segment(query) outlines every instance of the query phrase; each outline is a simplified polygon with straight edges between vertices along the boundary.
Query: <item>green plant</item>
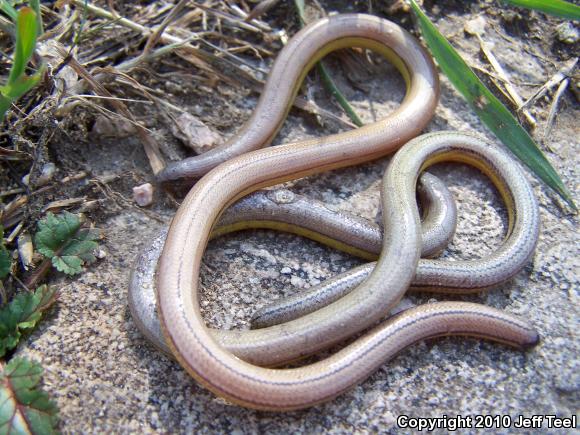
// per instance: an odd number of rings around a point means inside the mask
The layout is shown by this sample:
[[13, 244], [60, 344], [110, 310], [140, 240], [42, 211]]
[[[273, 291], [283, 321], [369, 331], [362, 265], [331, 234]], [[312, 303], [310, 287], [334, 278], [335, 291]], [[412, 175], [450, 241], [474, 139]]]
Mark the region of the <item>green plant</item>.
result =
[[464, 97], [472, 109], [494, 134], [526, 165], [543, 181], [556, 192], [576, 211], [577, 208], [568, 191], [557, 173], [545, 156], [531, 137], [511, 113], [493, 94], [481, 81], [424, 13], [415, 0], [408, 0], [417, 19], [426, 43], [442, 70], [454, 86]]
[[38, 231], [34, 237], [36, 248], [39, 252], [46, 257], [51, 260], [53, 266], [59, 271], [69, 275], [77, 274], [81, 272], [81, 266], [86, 263], [90, 263], [94, 261], [95, 257], [92, 253], [98, 246], [96, 241], [100, 236], [100, 231], [87, 228], [82, 228], [82, 222], [77, 215], [65, 211], [59, 217], [49, 212], [46, 218], [38, 221]]
[[[55, 433], [55, 426], [57, 422], [57, 408], [39, 386], [42, 369], [40, 365], [22, 358], [14, 358], [8, 362], [0, 376], [0, 433]], [[77, 215], [67, 212], [57, 215], [50, 213], [37, 224], [38, 230], [34, 236], [36, 250], [46, 258], [28, 279], [30, 287], [40, 281], [51, 267], [69, 275], [80, 273], [83, 264], [89, 263], [95, 260], [93, 252], [98, 246], [96, 241], [100, 236], [99, 230], [83, 227], [83, 220]], [[30, 332], [39, 322], [44, 312], [55, 303], [59, 293], [55, 288], [40, 284], [35, 291], [22, 291], [16, 294], [9, 303], [0, 307], [0, 359], [5, 358], [12, 350], [16, 348], [24, 333]], [[0, 279], [6, 278], [15, 267], [9, 251], [3, 244], [2, 232], [0, 227]]]
[[4, 245], [3, 240], [3, 229], [0, 225], [0, 280], [5, 278], [9, 274], [11, 265], [11, 259], [10, 254]]
[[56, 426], [58, 421], [58, 410], [55, 404], [49, 399], [47, 394], [39, 387], [43, 370], [40, 365], [22, 358], [14, 358], [5, 366], [0, 365], [1, 370], [0, 375], [0, 434], [57, 434]]
[[35, 292], [22, 292], [15, 296], [10, 303], [0, 309], [0, 358], [4, 357], [8, 351], [16, 347], [21, 337], [22, 332], [34, 328], [41, 317], [42, 313], [54, 303], [57, 297], [57, 291], [45, 285], [41, 285]]
[[580, 20], [580, 6], [561, 0], [502, 0], [503, 2], [511, 4], [515, 6], [538, 10], [547, 13], [569, 19]]
[[[525, 164], [543, 181], [556, 192], [576, 211], [576, 206], [560, 177], [532, 138], [511, 113], [481, 81], [424, 13], [415, 0], [408, 0], [415, 15], [429, 49], [453, 85], [465, 98], [472, 109], [494, 134]], [[561, 0], [502, 0], [517, 6], [536, 9], [556, 15], [574, 19], [580, 19], [580, 7]], [[316, 65], [325, 85], [354, 123], [359, 126], [363, 123], [335, 85], [322, 62]], [[304, 0], [294, 0], [301, 23], [304, 24]]]
[[[6, 84], [0, 87], [0, 121], [4, 118], [5, 114], [14, 102], [35, 86], [40, 81], [43, 70], [41, 67], [36, 73], [29, 75], [26, 74], [26, 68], [34, 52], [38, 35], [42, 27], [40, 23], [39, 16], [32, 7], [22, 7], [18, 12], [6, 1], [0, 2], [0, 9], [6, 13], [15, 23], [15, 47], [13, 57], [12, 64]], [[38, 1], [30, 3], [36, 3], [39, 10]]]
[[[363, 123], [335, 83], [327, 69], [323, 61], [319, 61], [316, 65], [317, 70], [322, 80], [323, 84], [331, 95], [338, 103], [346, 114], [356, 126], [361, 127]], [[306, 24], [305, 15], [305, 7], [304, 0], [295, 0], [295, 6], [297, 10], [299, 19], [302, 27]]]
[[[39, 386], [43, 369], [39, 364], [23, 358], [14, 358], [5, 365], [0, 362], [0, 433], [16, 433], [51, 434], [57, 432], [58, 412], [57, 407]], [[17, 11], [13, 4], [5, 0], [0, 0], [0, 8], [14, 23], [15, 44], [11, 68], [5, 85], [0, 87], [0, 122], [14, 102], [31, 89], [39, 82], [42, 74], [42, 66], [35, 74], [27, 75], [26, 69], [33, 55], [38, 35], [43, 32], [39, 0], [29, 1], [30, 7], [23, 7]], [[14, 349], [20, 340], [23, 332], [32, 330], [41, 318], [43, 312], [54, 303], [57, 297], [57, 290], [42, 284], [35, 292], [20, 292], [7, 304], [0, 308], [0, 358], [5, 358], [8, 351]], [[12, 257], [4, 245], [3, 230], [0, 226], [0, 280], [5, 279], [10, 274], [12, 267]], [[0, 281], [0, 287], [3, 291], [3, 283]]]

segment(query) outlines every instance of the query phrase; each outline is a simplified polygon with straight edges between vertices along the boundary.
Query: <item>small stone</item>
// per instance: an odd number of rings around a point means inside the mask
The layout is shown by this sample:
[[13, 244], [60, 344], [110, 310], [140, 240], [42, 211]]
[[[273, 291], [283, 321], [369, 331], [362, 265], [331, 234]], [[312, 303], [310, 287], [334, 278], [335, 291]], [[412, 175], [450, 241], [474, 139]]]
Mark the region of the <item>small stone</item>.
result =
[[285, 274], [291, 274], [292, 271], [291, 268], [287, 267], [283, 267], [280, 272], [280, 273]]
[[412, 308], [416, 306], [411, 300], [407, 298], [403, 298], [397, 306], [393, 308], [390, 312], [391, 315], [394, 315], [406, 310]]
[[36, 180], [35, 184], [38, 188], [39, 187], [43, 186], [49, 183], [52, 179], [53, 178], [56, 171], [56, 166], [52, 163], [46, 163], [42, 168], [39, 176]]
[[267, 195], [269, 199], [278, 204], [288, 204], [294, 202], [296, 199], [296, 195], [292, 192], [286, 189], [278, 189], [273, 191], [268, 191]]
[[127, 120], [123, 119], [110, 118], [101, 114], [96, 119], [91, 132], [99, 136], [112, 137], [127, 137], [136, 133], [135, 126]]
[[578, 29], [570, 22], [568, 21], [561, 24], [556, 27], [556, 38], [561, 42], [568, 44], [572, 44], [576, 43], [580, 39], [580, 35]]
[[222, 142], [221, 135], [213, 130], [202, 122], [201, 120], [189, 113], [183, 113], [176, 118], [175, 123], [171, 125], [173, 135], [182, 141], [187, 146], [195, 151], [196, 153], [201, 154], [213, 148], [217, 145]]
[[292, 276], [290, 280], [291, 285], [295, 287], [303, 288], [305, 284], [304, 280], [301, 278], [297, 276]]
[[464, 26], [464, 30], [467, 34], [475, 36], [476, 35], [482, 35], [485, 33], [486, 19], [482, 16], [478, 16], [478, 17], [468, 21], [466, 23]]
[[151, 205], [153, 201], [153, 191], [154, 193], [153, 186], [149, 183], [142, 184], [144, 185], [137, 186], [133, 188], [133, 198], [136, 203], [141, 207], [145, 207]]
[[511, 23], [521, 18], [521, 16], [518, 12], [511, 10], [507, 9], [509, 10], [502, 10], [501, 16], [507, 23]]
[[571, 87], [572, 92], [574, 95], [577, 101], [580, 102], [580, 82], [573, 82], [572, 86]]
[[78, 212], [80, 213], [84, 213], [95, 210], [98, 208], [102, 201], [98, 200], [94, 200], [92, 201], [87, 201], [85, 202], [79, 207]]
[[19, 256], [23, 267], [27, 271], [29, 267], [33, 262], [33, 258], [34, 250], [31, 236], [28, 232], [24, 232], [19, 235], [17, 240]]
[[240, 247], [243, 252], [250, 255], [258, 257], [264, 260], [267, 264], [273, 265], [277, 262], [274, 256], [264, 249], [259, 249], [248, 243], [242, 243]]
[[440, 398], [435, 396], [431, 396], [433, 397], [428, 398], [428, 401], [429, 405], [435, 406], [439, 404], [440, 402]]

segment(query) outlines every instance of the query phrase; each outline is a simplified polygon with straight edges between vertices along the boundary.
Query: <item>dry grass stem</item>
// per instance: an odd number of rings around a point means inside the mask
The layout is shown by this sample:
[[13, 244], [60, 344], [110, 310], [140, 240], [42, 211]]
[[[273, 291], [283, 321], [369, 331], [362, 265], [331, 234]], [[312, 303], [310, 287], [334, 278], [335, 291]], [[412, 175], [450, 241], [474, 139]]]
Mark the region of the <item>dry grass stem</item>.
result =
[[578, 62], [578, 58], [574, 58], [568, 62], [562, 67], [543, 85], [526, 101], [525, 101], [521, 107], [521, 109], [527, 108], [534, 104], [537, 100], [541, 98], [551, 89], [557, 85], [559, 85], [562, 81], [571, 76]]
[[[570, 78], [566, 78], [561, 81], [556, 92], [555, 92], [546, 123], [543, 136], [545, 143], [550, 135], [552, 130], [560, 102], [560, 101], [570, 82]], [[553, 150], [547, 145], [546, 145], [548, 149]]]
[[[478, 39], [480, 47], [486, 58], [501, 79], [507, 95], [506, 95], [524, 116], [529, 124], [533, 128], [536, 126], [537, 122], [533, 115], [525, 108], [521, 108], [525, 102], [511, 82], [506, 72], [493, 53], [490, 46], [489, 46], [478, 33], [476, 36]], [[501, 86], [497, 87], [501, 90]]]

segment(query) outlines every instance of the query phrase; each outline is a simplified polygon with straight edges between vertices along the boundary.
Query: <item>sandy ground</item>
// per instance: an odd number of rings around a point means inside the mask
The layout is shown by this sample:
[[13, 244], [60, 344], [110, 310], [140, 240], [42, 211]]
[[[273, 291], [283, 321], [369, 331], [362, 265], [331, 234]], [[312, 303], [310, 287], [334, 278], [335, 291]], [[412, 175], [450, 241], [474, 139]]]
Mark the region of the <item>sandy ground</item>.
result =
[[[528, 318], [541, 334], [541, 343], [527, 353], [475, 339], [449, 338], [417, 344], [386, 364], [363, 383], [329, 403], [305, 411], [282, 414], [258, 412], [229, 405], [195, 383], [178, 364], [160, 354], [142, 338], [127, 309], [127, 286], [130, 270], [138, 252], [163, 225], [136, 209], [126, 208], [98, 223], [107, 233], [103, 247], [108, 255], [73, 282], [60, 281], [62, 297], [30, 339], [18, 349], [18, 354], [34, 357], [44, 365], [46, 388], [59, 404], [64, 432], [106, 433], [153, 432], [250, 433], [272, 432], [295, 433], [396, 431], [397, 416], [432, 417], [479, 414], [521, 416], [552, 414], [567, 418], [580, 410], [579, 270], [580, 238], [577, 219], [565, 213], [555, 196], [528, 174], [540, 204], [542, 227], [538, 248], [532, 261], [514, 280], [497, 289], [466, 298]], [[202, 308], [211, 327], [245, 327], [254, 310], [272, 299], [288, 295], [361, 263], [357, 259], [295, 236], [267, 231], [253, 231], [228, 236], [211, 243], [204, 258]], [[500, 244], [507, 227], [507, 216], [495, 189], [484, 176], [468, 167], [444, 164], [431, 170], [449, 185], [457, 200], [459, 213], [458, 233], [444, 255], [454, 259], [477, 258], [491, 252]], [[373, 218], [379, 206], [378, 183], [388, 160], [377, 162], [288, 183], [292, 190], [323, 201], [330, 207]], [[549, 143], [554, 151], [547, 154], [578, 201], [580, 182], [578, 148], [578, 105], [571, 94], [567, 94]], [[98, 176], [132, 170], [147, 178], [148, 167], [137, 140], [108, 140], [92, 136], [92, 147], [79, 153]], [[386, 66], [370, 84], [369, 94], [353, 90], [346, 94], [367, 122], [388, 113], [403, 96], [403, 81]], [[515, 46], [490, 31], [488, 37], [496, 43], [494, 51], [515, 82], [544, 83], [555, 70], [531, 54], [521, 50], [525, 38], [516, 38]], [[441, 101], [428, 131], [447, 129], [474, 132], [495, 141], [444, 78]], [[276, 143], [329, 134], [311, 118], [293, 110]], [[480, 64], [476, 40], [462, 37], [453, 40], [469, 61]], [[439, 21], [440, 28], [448, 35], [461, 29], [464, 17], [452, 16]], [[232, 102], [245, 118], [255, 103], [255, 94]], [[174, 211], [158, 199], [153, 211], [168, 222]], [[408, 295], [408, 303], [417, 304], [446, 296]], [[521, 86], [525, 97], [534, 88]], [[131, 196], [128, 186], [121, 194]]]

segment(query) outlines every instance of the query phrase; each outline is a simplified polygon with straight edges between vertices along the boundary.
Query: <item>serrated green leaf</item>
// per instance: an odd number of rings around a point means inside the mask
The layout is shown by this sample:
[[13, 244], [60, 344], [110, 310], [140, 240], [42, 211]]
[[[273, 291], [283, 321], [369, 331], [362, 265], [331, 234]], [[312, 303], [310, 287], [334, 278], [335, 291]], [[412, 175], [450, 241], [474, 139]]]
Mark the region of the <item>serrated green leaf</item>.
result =
[[37, 323], [40, 318], [43, 311], [53, 304], [57, 297], [57, 291], [53, 288], [43, 285], [38, 288], [35, 292], [29, 293], [20, 293], [7, 305], [0, 309], [0, 358], [4, 356], [8, 350], [13, 349], [18, 344], [23, 330], [32, 329]]
[[[80, 260], [78, 270], [74, 273], [78, 273], [81, 271], [80, 267], [83, 262], [88, 264], [93, 263], [96, 259], [93, 253], [97, 248], [98, 244], [95, 240], [100, 239], [100, 233], [98, 230], [90, 229], [81, 229], [73, 240], [75, 242], [69, 244], [62, 252], [63, 257], [66, 256], [77, 256]], [[66, 262], [70, 265], [68, 261]], [[73, 273], [68, 273], [69, 275]]]
[[58, 409], [48, 396], [40, 387], [43, 370], [40, 364], [21, 358], [13, 358], [4, 368], [0, 376], [0, 434], [58, 434], [56, 427], [58, 422]]
[[43, 255], [50, 258], [68, 242], [74, 236], [81, 226], [81, 222], [77, 215], [65, 211], [65, 212], [58, 216], [48, 213], [46, 218], [38, 222], [38, 231], [34, 236], [36, 249]]
[[566, 1], [558, 0], [501, 0], [504, 2], [517, 6], [541, 11], [553, 15], [574, 20], [580, 20], [580, 6], [571, 3]]
[[63, 255], [76, 255], [80, 256], [86, 254], [91, 254], [98, 246], [95, 240], [98, 240], [100, 236], [100, 232], [98, 230], [86, 229], [80, 229], [72, 240], [75, 243], [71, 243], [65, 247], [62, 251]]
[[82, 270], [82, 261], [79, 257], [71, 256], [53, 256], [52, 259], [52, 263], [55, 268], [60, 272], [62, 272], [68, 275], [74, 275], [80, 273]]
[[472, 109], [494, 134], [525, 164], [542, 180], [555, 191], [575, 210], [577, 209], [571, 196], [558, 175], [547, 159], [524, 128], [518, 122], [510, 112], [479, 79], [446, 39], [440, 33], [414, 0], [408, 0], [417, 18], [424, 38], [430, 50], [442, 70], [454, 86], [465, 98]]
[[36, 249], [43, 255], [51, 259], [53, 266], [59, 271], [69, 275], [73, 275], [81, 272], [81, 268], [83, 264], [92, 262], [96, 259], [92, 253], [98, 246], [97, 241], [100, 236], [100, 231], [92, 229], [81, 229], [81, 223], [77, 215], [65, 212], [58, 216], [49, 213], [46, 218], [40, 221], [38, 225], [39, 230], [35, 236], [35, 241]]

